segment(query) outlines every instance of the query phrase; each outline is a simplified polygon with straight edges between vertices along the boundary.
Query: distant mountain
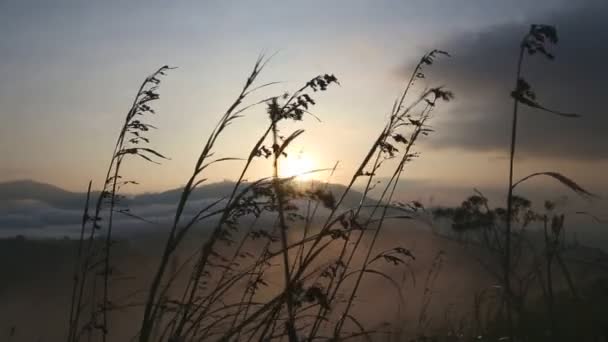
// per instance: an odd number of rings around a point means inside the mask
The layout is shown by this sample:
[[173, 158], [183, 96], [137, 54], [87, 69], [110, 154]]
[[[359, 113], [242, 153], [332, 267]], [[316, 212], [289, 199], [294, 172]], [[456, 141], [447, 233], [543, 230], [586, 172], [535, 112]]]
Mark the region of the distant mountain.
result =
[[[0, 183], [0, 204], [8, 202], [24, 201], [28, 200], [42, 202], [47, 204], [53, 207], [65, 209], [80, 209], [83, 205], [86, 198], [86, 193], [82, 192], [71, 192], [52, 185], [31, 180], [22, 180], [9, 182]], [[128, 195], [122, 204], [131, 205], [173, 204], [177, 203], [182, 193], [182, 187], [155, 193], [147, 193], [135, 195]], [[191, 201], [220, 198], [229, 195], [234, 186], [234, 182], [230, 181], [223, 181], [200, 186], [190, 196]], [[355, 190], [351, 190], [344, 200], [343, 205], [349, 207], [354, 206], [360, 201], [361, 193]], [[329, 184], [328, 188], [334, 195], [338, 199], [345, 189], [345, 186], [340, 184]], [[92, 192], [93, 198], [97, 198], [99, 191]], [[302, 183], [305, 188], [310, 183]]]
[[[0, 184], [0, 203], [27, 200], [32, 200], [42, 202], [54, 207], [67, 209], [71, 209], [77, 207], [82, 207], [86, 197], [86, 193], [71, 192], [52, 185], [31, 180], [21, 180], [1, 183]], [[99, 192], [94, 193], [96, 196]]]

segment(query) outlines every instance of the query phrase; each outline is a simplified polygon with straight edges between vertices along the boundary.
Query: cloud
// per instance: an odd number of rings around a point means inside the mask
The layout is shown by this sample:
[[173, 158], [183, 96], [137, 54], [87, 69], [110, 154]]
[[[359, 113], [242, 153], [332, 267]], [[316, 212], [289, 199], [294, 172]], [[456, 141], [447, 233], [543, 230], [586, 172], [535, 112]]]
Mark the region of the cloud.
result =
[[[27, 180], [0, 183], [0, 238], [21, 235], [41, 237], [79, 237], [82, 217], [86, 193], [69, 192], [53, 185]], [[178, 188], [158, 193], [150, 193], [128, 196], [120, 200], [116, 211], [126, 209], [135, 217], [119, 213], [114, 216], [114, 234], [122, 237], [144, 232], [165, 231], [173, 222], [177, 203], [181, 195], [182, 189]], [[234, 186], [233, 182], [225, 181], [200, 186], [192, 192], [182, 215], [184, 221], [195, 216], [202, 209], [230, 194]], [[351, 206], [359, 202], [360, 194], [353, 190], [350, 195], [345, 198], [344, 205]], [[215, 216], [202, 221], [195, 229], [204, 229], [219, 217]], [[329, 188], [336, 194], [341, 193], [345, 186], [333, 184]], [[92, 192], [90, 210], [94, 208], [99, 192]], [[107, 204], [102, 214], [102, 224], [107, 221]], [[214, 210], [224, 204], [220, 202]]]
[[[477, 151], [503, 151], [509, 147], [512, 101], [509, 95], [514, 86], [514, 77], [519, 43], [531, 23], [551, 24], [557, 27], [560, 40], [558, 45], [551, 48], [557, 58], [552, 62], [538, 55], [526, 56], [523, 74], [535, 90], [540, 102], [551, 108], [583, 115], [581, 119], [566, 119], [525, 107], [521, 111], [518, 135], [518, 154], [534, 157], [550, 157], [577, 160], [608, 160], [608, 114], [606, 108], [605, 82], [608, 78], [606, 63], [608, 57], [608, 2], [588, 2], [584, 5], [547, 15], [534, 17], [523, 23], [515, 22], [489, 28], [481, 32], [456, 36], [439, 47], [452, 53], [454, 57], [429, 69], [433, 79], [449, 86], [457, 95], [457, 99], [442, 112], [436, 123], [437, 133], [429, 143], [439, 148], [454, 147]], [[403, 72], [411, 73], [410, 65]]]
[[[52, 185], [30, 181], [0, 183], [0, 238], [20, 235], [39, 238], [60, 238], [64, 237], [77, 238], [80, 233], [85, 193], [68, 192]], [[114, 235], [121, 238], [129, 238], [148, 233], [166, 233], [174, 218], [176, 205], [182, 189], [174, 189], [163, 192], [129, 196], [121, 202], [119, 209], [128, 208], [132, 214], [145, 219], [148, 222], [118, 213], [114, 217]], [[428, 207], [439, 205], [457, 205], [474, 191], [472, 187], [460, 184], [443, 184], [422, 180], [402, 180], [395, 194], [395, 199], [404, 202], [416, 200]], [[540, 187], [528, 188], [524, 187], [526, 196], [535, 203], [541, 203], [546, 199], [567, 201], [562, 196], [568, 196], [567, 204], [574, 211], [605, 212], [606, 202], [599, 202], [592, 206], [588, 203], [580, 200], [565, 190], [557, 191], [552, 187]], [[183, 213], [183, 222], [197, 214], [199, 210], [218, 200], [230, 192], [235, 183], [229, 182], [205, 184], [193, 192], [190, 200]], [[504, 187], [479, 188], [490, 200], [493, 206], [501, 206], [504, 198]], [[345, 208], [352, 208], [358, 204], [361, 194], [356, 187], [345, 199], [343, 203]], [[216, 216], [203, 221], [193, 228], [197, 231], [203, 231], [212, 226], [219, 217]], [[259, 227], [271, 227], [275, 219], [275, 214], [268, 213], [258, 221]], [[329, 186], [334, 195], [342, 193], [344, 186], [333, 184]], [[578, 227], [579, 232], [591, 232], [594, 227], [586, 228], [589, 224], [588, 220]], [[378, 198], [382, 186], [369, 193], [370, 198]], [[301, 200], [292, 202], [300, 208], [306, 208], [306, 202]], [[102, 214], [102, 230], [107, 222], [107, 209]], [[321, 210], [317, 213], [321, 216], [326, 214], [325, 210]], [[378, 178], [384, 184], [388, 179]]]
[[[80, 232], [80, 226], [86, 194], [70, 192], [51, 185], [32, 181], [17, 181], [13, 182], [0, 183], [0, 237], [20, 235], [43, 237], [77, 237]], [[130, 212], [155, 224], [147, 223], [135, 218], [118, 213], [114, 218], [116, 235], [127, 236], [138, 232], [153, 231], [160, 228], [165, 229], [172, 221], [179, 192], [179, 190], [171, 190], [165, 192], [132, 196], [128, 197], [121, 202], [118, 209], [129, 208]], [[201, 208], [216, 200], [223, 188], [221, 183], [211, 186], [208, 197], [199, 192], [195, 193], [189, 204], [184, 211], [184, 217], [191, 217], [197, 213], [197, 208]], [[94, 191], [91, 198], [96, 199], [99, 193]], [[107, 216], [102, 218], [107, 221]]]
[[[63, 208], [55, 207], [44, 202], [33, 200], [21, 200], [8, 203], [0, 201], [0, 237], [20, 235], [43, 237], [76, 237], [80, 234], [82, 215], [82, 208]], [[165, 229], [170, 226], [175, 210], [175, 204], [143, 203], [133, 203], [128, 207], [131, 213], [144, 218], [149, 222], [144, 222], [138, 219], [121, 214], [116, 214], [114, 218], [115, 227], [114, 234], [121, 236], [128, 236], [140, 232], [150, 232], [160, 229]], [[213, 201], [212, 199], [193, 200], [184, 212], [184, 217], [191, 217], [198, 211], [195, 209], [204, 207]], [[102, 216], [104, 223], [108, 217]]]

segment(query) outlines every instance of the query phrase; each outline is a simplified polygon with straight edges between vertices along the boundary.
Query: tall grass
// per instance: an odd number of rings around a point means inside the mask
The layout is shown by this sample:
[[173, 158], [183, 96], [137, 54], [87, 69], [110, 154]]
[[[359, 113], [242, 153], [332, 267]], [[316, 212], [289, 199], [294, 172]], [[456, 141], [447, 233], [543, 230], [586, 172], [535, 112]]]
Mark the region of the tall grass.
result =
[[[302, 124], [317, 104], [316, 95], [340, 84], [336, 75], [325, 74], [314, 77], [291, 92], [275, 92], [276, 82], [259, 83], [259, 78], [269, 61], [265, 56], [259, 57], [234, 100], [213, 126], [181, 191], [171, 223], [166, 227], [164, 244], [147, 288], [135, 339], [141, 342], [160, 341], [258, 341], [279, 340], [298, 341], [364, 339], [378, 338], [384, 329], [366, 327], [353, 309], [366, 277], [378, 277], [396, 289], [396, 297], [402, 302], [401, 284], [380, 268], [381, 263], [403, 266], [416, 257], [405, 245], [379, 250], [378, 245], [388, 219], [415, 220], [426, 210], [420, 202], [396, 203], [394, 196], [408, 165], [419, 157], [418, 142], [434, 132], [430, 124], [439, 105], [453, 99], [452, 92], [442, 87], [432, 87], [415, 92], [415, 83], [428, 78], [426, 68], [449, 53], [433, 49], [421, 57], [392, 106], [386, 121], [372, 141], [340, 194], [329, 191], [329, 181], [337, 167], [309, 172], [331, 172], [326, 182], [304, 186], [290, 177], [281, 177], [282, 164], [290, 151], [290, 146], [306, 132], [301, 128], [288, 132], [286, 127]], [[525, 304], [531, 286], [538, 283], [542, 289], [553, 336], [557, 331], [554, 281], [556, 264], [567, 280], [572, 294], [576, 296], [574, 282], [562, 255], [564, 220], [548, 203], [545, 214], [533, 211], [530, 201], [513, 193], [518, 185], [538, 176], [552, 177], [581, 196], [594, 196], [565, 175], [552, 171], [537, 172], [515, 181], [514, 175], [518, 120], [521, 104], [564, 117], [578, 116], [549, 109], [538, 102], [530, 84], [522, 77], [525, 54], [539, 53], [552, 58], [546, 47], [547, 42], [557, 43], [556, 29], [545, 25], [533, 25], [521, 43], [518, 55], [511, 135], [507, 208], [490, 208], [487, 198], [480, 191], [457, 208], [435, 211], [435, 215], [451, 217], [453, 230], [474, 233], [473, 242], [496, 257], [492, 261], [483, 260], [484, 266], [501, 286], [502, 300], [497, 300], [495, 312], [483, 306], [490, 292], [487, 288], [474, 297], [472, 330], [476, 336], [483, 331], [494, 330], [496, 338], [517, 339], [521, 320], [527, 314]], [[77, 255], [67, 341], [98, 338], [106, 342], [111, 328], [109, 318], [116, 305], [111, 299], [113, 230], [115, 214], [138, 216], [118, 207], [121, 186], [133, 183], [122, 179], [120, 171], [126, 157], [138, 156], [150, 161], [166, 157], [145, 145], [150, 142], [145, 134], [152, 126], [142, 121], [142, 116], [155, 113], [148, 103], [159, 98], [156, 91], [160, 76], [171, 68], [164, 66], [143, 81], [120, 132], [101, 191], [90, 216], [91, 185], [88, 191]], [[267, 122], [243, 156], [219, 157], [226, 132], [239, 123], [239, 119], [257, 110], [265, 110]], [[200, 205], [192, 201], [192, 194], [206, 181], [209, 167], [231, 167], [240, 166], [239, 175], [228, 194], [210, 203]], [[417, 322], [417, 338], [425, 339], [433, 288], [445, 257], [439, 253], [428, 271]], [[544, 230], [544, 256], [535, 252], [525, 229], [539, 222]], [[267, 176], [248, 181], [253, 163], [269, 166]], [[275, 268], [280, 268], [281, 284], [269, 284], [268, 278]], [[361, 194], [354, 207], [346, 207], [346, 198], [355, 193]], [[186, 241], [194, 241], [196, 248], [186, 259], [177, 258], [188, 251]], [[202, 237], [191, 232], [202, 225], [208, 232]], [[459, 336], [462, 326], [453, 326], [451, 336]], [[360, 192], [353, 191], [358, 182], [364, 184]], [[193, 216], [185, 209], [198, 205]], [[390, 176], [383, 182], [379, 181], [381, 173]]]
[[[302, 188], [290, 177], [281, 177], [281, 163], [289, 151], [289, 146], [305, 132], [302, 128], [286, 134], [280, 124], [285, 121], [303, 121], [317, 103], [312, 94], [325, 91], [339, 81], [334, 75], [326, 74], [315, 77], [293, 92], [270, 96], [244, 104], [255, 93], [267, 90], [276, 83], [257, 84], [257, 79], [269, 60], [262, 56], [256, 62], [241, 91], [216, 124], [202, 149], [179, 199], [156, 270], [148, 288], [137, 336], [138, 341], [230, 340], [275, 339], [286, 338], [290, 341], [313, 340], [329, 334], [335, 339], [372, 335], [354, 316], [351, 309], [364, 275], [376, 275], [392, 281], [391, 277], [374, 268], [379, 261], [401, 264], [405, 258], [414, 258], [407, 248], [398, 247], [375, 254], [375, 245], [389, 212], [398, 210], [401, 214], [391, 218], [414, 218], [414, 209], [393, 204], [393, 195], [406, 165], [418, 156], [413, 147], [418, 140], [432, 132], [427, 123], [435, 106], [452, 98], [452, 93], [441, 88], [427, 89], [405, 104], [416, 80], [425, 78], [424, 67], [432, 64], [437, 56], [448, 54], [437, 49], [423, 55], [394, 104], [387, 123], [373, 142], [342, 193], [336, 199], [326, 186], [311, 184], [310, 189]], [[136, 155], [151, 161], [153, 157], [166, 158], [153, 149], [137, 145], [150, 141], [142, 134], [152, 127], [135, 118], [146, 113], [154, 113], [147, 103], [157, 99], [156, 86], [168, 67], [163, 67], [144, 81], [121, 129], [94, 215], [89, 217], [87, 203], [83, 220], [81, 244], [78, 251], [79, 265], [76, 269], [68, 341], [78, 341], [85, 335], [94, 339], [93, 330], [98, 329], [100, 338], [105, 341], [110, 329], [108, 317], [113, 308], [110, 298], [112, 233], [115, 213], [138, 216], [116, 208], [120, 186], [133, 182], [121, 180], [120, 169], [125, 156]], [[244, 115], [260, 106], [266, 106], [269, 122], [244, 158], [214, 158], [223, 134]], [[195, 215], [185, 217], [185, 209], [194, 190], [207, 180], [204, 175], [209, 166], [241, 161], [241, 171], [230, 194], [199, 209]], [[206, 223], [211, 218], [215, 219], [213, 229], [200, 243], [196, 253], [178, 265], [170, 266], [188, 234], [195, 226]], [[395, 160], [395, 167], [380, 197], [371, 203], [368, 197], [380, 167]], [[246, 177], [252, 162], [270, 160], [272, 175], [249, 182]], [[344, 209], [343, 203], [358, 179], [366, 179], [358, 206]], [[283, 276], [283, 288], [268, 287], [264, 277], [278, 260]], [[259, 227], [261, 216], [275, 216], [274, 227]], [[104, 238], [98, 239], [104, 207], [107, 211]], [[303, 227], [302, 239], [290, 242], [289, 234]], [[90, 322], [80, 323], [84, 307], [91, 311]], [[308, 203], [306, 215], [297, 206], [301, 199]], [[90, 272], [97, 272], [101, 278], [101, 294], [97, 293], [97, 277]], [[324, 220], [318, 229], [311, 229], [318, 219]], [[246, 247], [261, 243], [262, 249], [252, 250]], [[245, 219], [251, 220], [246, 231], [241, 228]], [[82, 302], [87, 292], [91, 296], [88, 304]], [[367, 236], [371, 241], [366, 247], [361, 243]], [[319, 215], [318, 206], [325, 207], [325, 214]], [[328, 247], [339, 246], [335, 255]]]
[[573, 181], [565, 176], [555, 172], [541, 172], [530, 175], [517, 182], [514, 182], [514, 165], [517, 136], [517, 128], [520, 103], [527, 106], [549, 113], [564, 117], [575, 118], [580, 115], [562, 112], [550, 109], [538, 102], [535, 93], [530, 85], [522, 76], [522, 69], [525, 55], [540, 54], [551, 60], [555, 57], [548, 49], [547, 44], [556, 44], [558, 40], [557, 32], [554, 26], [533, 24], [528, 32], [524, 37], [520, 45], [517, 63], [515, 87], [511, 94], [513, 101], [513, 113], [509, 162], [509, 179], [508, 183], [505, 240], [504, 253], [504, 269], [503, 267], [506, 311], [509, 329], [509, 337], [512, 341], [514, 337], [513, 329], [511, 275], [512, 270], [511, 259], [512, 216], [513, 212], [513, 193], [515, 186], [535, 176], [547, 176], [552, 177], [579, 194], [586, 195], [591, 195]]
[[[154, 163], [153, 158], [166, 158], [151, 147], [146, 147], [150, 140], [146, 136], [148, 131], [156, 127], [143, 121], [145, 117], [156, 113], [150, 104], [159, 99], [158, 88], [161, 79], [171, 67], [165, 65], [157, 70], [143, 81], [138, 90], [118, 135], [106, 174], [102, 189], [97, 198], [93, 214], [89, 216], [90, 183], [84, 210], [78, 250], [76, 271], [74, 275], [68, 334], [67, 341], [77, 341], [85, 333], [90, 337], [95, 329], [101, 331], [102, 341], [106, 340], [109, 328], [108, 323], [108, 313], [112, 308], [109, 291], [109, 283], [113, 270], [111, 263], [111, 248], [113, 244], [113, 225], [116, 206], [120, 198], [119, 191], [122, 186], [138, 183], [134, 180], [123, 180], [120, 171], [126, 157], [137, 156]], [[84, 309], [90, 310], [90, 319], [81, 327], [81, 317]], [[98, 277], [102, 277], [102, 294], [99, 300], [96, 292]], [[102, 241], [97, 241], [98, 235], [103, 229], [105, 236]], [[107, 210], [107, 224], [102, 223], [104, 210]], [[90, 288], [88, 302], [84, 299], [88, 287]], [[123, 209], [119, 212], [129, 215], [128, 210]]]

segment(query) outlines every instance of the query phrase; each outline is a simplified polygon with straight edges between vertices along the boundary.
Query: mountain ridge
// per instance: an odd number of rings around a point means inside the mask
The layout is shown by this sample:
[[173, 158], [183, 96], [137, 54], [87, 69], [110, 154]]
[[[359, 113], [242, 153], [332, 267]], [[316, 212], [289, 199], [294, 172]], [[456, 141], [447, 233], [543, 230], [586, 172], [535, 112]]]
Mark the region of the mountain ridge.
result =
[[[57, 208], [79, 208], [84, 204], [86, 197], [86, 193], [69, 191], [57, 186], [47, 183], [27, 179], [7, 182], [0, 182], [0, 203], [6, 202], [29, 201], [38, 201]], [[162, 191], [130, 195], [130, 194], [125, 195], [124, 204], [135, 204], [139, 205], [160, 204], [170, 204], [177, 203], [182, 191], [183, 187], [179, 187]], [[193, 201], [207, 199], [214, 199], [229, 195], [234, 186], [235, 182], [231, 181], [219, 181], [198, 186], [192, 193], [189, 200]], [[344, 205], [350, 206], [359, 202], [362, 194], [356, 190], [352, 189], [345, 198]], [[329, 183], [328, 188], [336, 198], [342, 195], [345, 188], [343, 184]], [[99, 191], [92, 191], [91, 195], [94, 199], [99, 195]]]

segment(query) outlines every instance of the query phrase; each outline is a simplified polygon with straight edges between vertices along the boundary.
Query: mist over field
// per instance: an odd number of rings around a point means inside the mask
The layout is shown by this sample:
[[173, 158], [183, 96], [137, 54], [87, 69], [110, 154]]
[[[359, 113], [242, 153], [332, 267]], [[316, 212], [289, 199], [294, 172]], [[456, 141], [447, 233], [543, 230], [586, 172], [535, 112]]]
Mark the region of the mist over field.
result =
[[[430, 212], [433, 206], [457, 205], [457, 201], [468, 196], [466, 189], [438, 189], [436, 195], [409, 197], [427, 204], [429, 212], [421, 215], [417, 220], [396, 220], [387, 224], [382, 237], [374, 248], [375, 253], [406, 245], [416, 259], [407, 260], [407, 267], [384, 265], [379, 268], [398, 282], [398, 287], [379, 276], [365, 280], [353, 311], [361, 321], [375, 329], [390, 326], [393, 338], [448, 329], [473, 317], [476, 299], [483, 293], [489, 304], [496, 300], [497, 280], [487, 273], [479, 259], [491, 259], [491, 255], [479, 248], [462, 243], [462, 237], [452, 233], [449, 222], [434, 218]], [[80, 226], [77, 222], [82, 216], [82, 204], [87, 194], [66, 191], [46, 184], [28, 181], [0, 184], [2, 209], [0, 251], [5, 280], [0, 287], [0, 298], [3, 304], [0, 317], [6, 331], [14, 331], [14, 338], [25, 341], [37, 339], [53, 341], [65, 339], [65, 317], [69, 314], [68, 309], [70, 281]], [[170, 224], [179, 190], [128, 196], [121, 204], [139, 217], [146, 217], [149, 222], [122, 215], [115, 222], [120, 229], [113, 233], [117, 241], [115, 246], [116, 280], [111, 288], [114, 298], [122, 302], [122, 307], [111, 314], [110, 323], [114, 328], [108, 339], [113, 340], [127, 340], [137, 332], [134, 323], [141, 314], [141, 303], [145, 300], [144, 293], [158, 259], [157, 251], [162, 250], [166, 226]], [[606, 258], [606, 233], [597, 231], [598, 224], [586, 218], [577, 218], [577, 231], [567, 238], [599, 249], [580, 246], [569, 254], [580, 261]], [[193, 215], [196, 208], [206, 205], [224, 196], [233, 183], [225, 182], [203, 186], [193, 197], [186, 215]], [[197, 251], [199, 241], [208, 235], [214, 220], [201, 223], [193, 232], [183, 250], [173, 257], [177, 264]], [[598, 268], [582, 263], [574, 267], [578, 281], [582, 283], [594, 283]], [[266, 274], [267, 292], [280, 288], [281, 280], [278, 260]], [[362, 193], [353, 192], [344, 206], [356, 206]], [[416, 195], [419, 188], [430, 188], [428, 184], [404, 184]], [[302, 227], [296, 225], [290, 235], [290, 241], [298, 241]], [[257, 222], [262, 226], [273, 226], [273, 219], [270, 215]], [[247, 250], [254, 252], [263, 245], [253, 240]], [[574, 202], [569, 205], [589, 209], [590, 204]], [[344, 191], [344, 186], [332, 185], [332, 192]], [[317, 219], [319, 225], [328, 212], [324, 209]], [[304, 209], [308, 203], [300, 201], [296, 204]], [[27, 329], [35, 321], [38, 329]], [[568, 196], [563, 195], [561, 200], [568, 203]]]
[[[48, 184], [27, 180], [0, 183], [0, 237], [9, 238], [21, 235], [36, 239], [45, 238], [77, 238], [80, 231], [80, 222], [86, 193], [68, 191]], [[170, 223], [181, 188], [159, 192], [152, 192], [132, 195], [126, 194], [121, 205], [129, 209], [131, 213], [149, 221], [144, 222], [137, 218], [120, 214], [117, 218], [121, 228], [115, 232], [121, 237], [135, 237], [152, 232], [163, 232], [163, 228]], [[396, 199], [403, 202], [416, 200], [430, 208], [452, 206], [458, 205], [467, 197], [473, 194], [477, 187], [454, 186], [426, 181], [414, 181], [402, 180], [399, 185]], [[541, 203], [546, 199], [557, 201], [571, 212], [602, 212], [606, 210], [606, 205], [604, 200], [588, 201], [579, 199], [569, 191], [550, 183], [524, 189], [526, 196], [536, 203]], [[608, 248], [608, 231], [602, 229], [600, 224], [592, 218], [582, 215], [575, 215], [569, 219], [577, 228], [569, 238], [576, 238], [587, 245], [604, 249]], [[228, 194], [234, 183], [227, 181], [207, 185], [195, 192], [186, 213], [192, 216], [196, 209], [220, 199]], [[493, 204], [499, 206], [504, 199], [504, 189], [493, 187], [479, 187]], [[355, 192], [348, 197], [348, 206], [355, 206], [360, 199], [360, 193]], [[338, 184], [332, 184], [332, 192], [337, 195], [345, 188]], [[433, 225], [442, 226], [440, 222], [422, 225], [428, 229]], [[377, 192], [371, 191], [372, 199]]]

